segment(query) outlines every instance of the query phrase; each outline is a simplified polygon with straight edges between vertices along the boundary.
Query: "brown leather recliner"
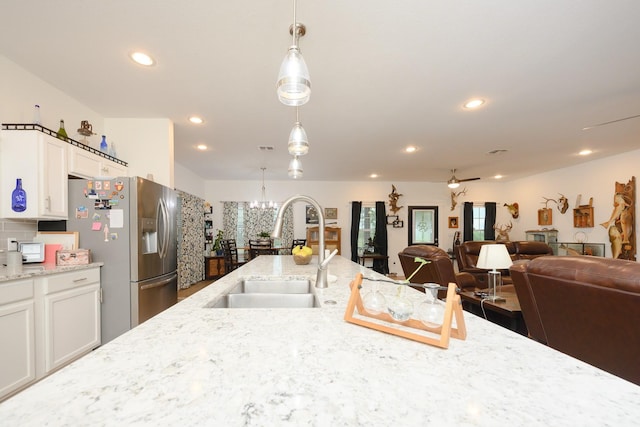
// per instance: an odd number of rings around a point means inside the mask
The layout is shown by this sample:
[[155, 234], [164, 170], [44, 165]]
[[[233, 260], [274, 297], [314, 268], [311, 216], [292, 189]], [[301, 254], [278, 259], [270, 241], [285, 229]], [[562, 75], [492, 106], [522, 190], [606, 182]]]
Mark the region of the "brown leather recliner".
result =
[[[443, 286], [447, 286], [451, 282], [456, 283], [461, 290], [478, 290], [478, 284], [472, 275], [467, 273], [456, 273], [449, 255], [443, 250], [435, 246], [427, 245], [413, 245], [406, 248], [398, 254], [403, 270], [405, 278], [409, 278], [421, 263], [415, 261], [416, 256], [431, 262], [424, 265], [413, 277], [409, 282], [418, 284], [431, 283], [437, 283]], [[446, 291], [439, 291], [439, 297], [445, 297]], [[415, 288], [424, 291], [423, 288], [417, 287]]]
[[510, 269], [524, 319], [531, 337], [553, 348], [634, 383], [640, 385], [640, 298], [640, 264], [632, 261], [588, 256], [539, 257], [525, 264], [514, 265]]
[[[458, 245], [454, 248], [459, 272], [472, 273], [482, 288], [487, 288], [488, 273], [486, 269], [481, 269], [476, 267], [477, 262], [481, 248], [484, 244], [505, 244], [510, 255], [513, 261], [528, 260], [547, 255], [553, 255], [553, 251], [551, 247], [544, 242], [534, 241], [467, 241]], [[511, 280], [509, 270], [500, 270], [502, 274], [503, 283], [510, 284]]]

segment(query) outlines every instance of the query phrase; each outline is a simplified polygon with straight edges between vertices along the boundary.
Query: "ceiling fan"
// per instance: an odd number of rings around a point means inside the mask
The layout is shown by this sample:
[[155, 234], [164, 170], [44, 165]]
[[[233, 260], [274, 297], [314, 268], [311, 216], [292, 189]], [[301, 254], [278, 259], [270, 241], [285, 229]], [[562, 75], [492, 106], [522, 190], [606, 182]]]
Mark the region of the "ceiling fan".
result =
[[481, 178], [479, 177], [470, 178], [462, 179], [457, 179], [455, 175], [455, 173], [456, 169], [452, 169], [451, 172], [452, 172], [452, 176], [447, 182], [448, 187], [454, 189], [459, 187], [461, 182], [464, 182], [478, 180]]

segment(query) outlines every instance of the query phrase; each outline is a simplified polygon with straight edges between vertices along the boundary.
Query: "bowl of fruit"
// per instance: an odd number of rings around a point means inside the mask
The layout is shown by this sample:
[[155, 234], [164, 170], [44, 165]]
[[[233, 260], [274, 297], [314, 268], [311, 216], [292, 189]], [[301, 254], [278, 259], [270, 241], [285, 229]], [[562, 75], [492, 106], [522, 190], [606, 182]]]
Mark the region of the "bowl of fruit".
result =
[[310, 247], [298, 245], [292, 249], [292, 253], [294, 261], [297, 265], [304, 265], [308, 264], [311, 260], [312, 254], [312, 250]]

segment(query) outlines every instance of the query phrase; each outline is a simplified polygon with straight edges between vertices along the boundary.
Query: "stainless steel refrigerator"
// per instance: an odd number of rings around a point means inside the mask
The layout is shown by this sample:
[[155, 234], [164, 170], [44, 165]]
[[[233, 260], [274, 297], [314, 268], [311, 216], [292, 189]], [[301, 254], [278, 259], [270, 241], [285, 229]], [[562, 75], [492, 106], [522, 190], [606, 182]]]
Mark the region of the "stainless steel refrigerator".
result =
[[69, 180], [69, 218], [66, 231], [79, 231], [79, 248], [90, 249], [93, 261], [105, 263], [101, 269], [102, 303], [101, 315], [103, 344], [113, 339], [169, 307], [177, 302], [177, 217], [178, 209], [176, 193], [172, 189], [139, 177], [122, 177], [114, 179]]

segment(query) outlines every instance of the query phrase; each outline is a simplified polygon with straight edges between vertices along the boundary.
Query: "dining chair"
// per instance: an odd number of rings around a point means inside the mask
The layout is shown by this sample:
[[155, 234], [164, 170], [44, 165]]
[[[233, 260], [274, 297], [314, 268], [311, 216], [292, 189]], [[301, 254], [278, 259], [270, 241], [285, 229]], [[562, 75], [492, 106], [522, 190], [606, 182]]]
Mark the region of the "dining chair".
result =
[[238, 255], [238, 251], [235, 239], [223, 239], [221, 243], [222, 245], [223, 254], [225, 266], [225, 272], [228, 273], [236, 269], [247, 262], [243, 261], [240, 261]]
[[271, 240], [249, 240], [249, 247], [250, 259], [254, 259], [256, 257], [260, 255], [277, 255], [277, 250], [272, 247]]

